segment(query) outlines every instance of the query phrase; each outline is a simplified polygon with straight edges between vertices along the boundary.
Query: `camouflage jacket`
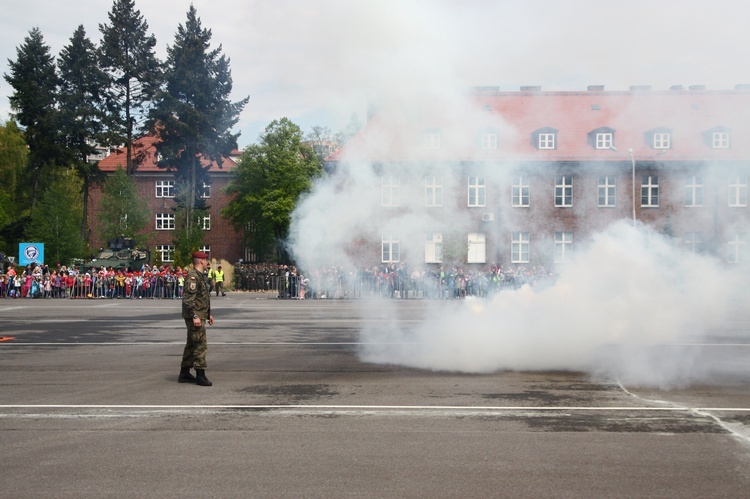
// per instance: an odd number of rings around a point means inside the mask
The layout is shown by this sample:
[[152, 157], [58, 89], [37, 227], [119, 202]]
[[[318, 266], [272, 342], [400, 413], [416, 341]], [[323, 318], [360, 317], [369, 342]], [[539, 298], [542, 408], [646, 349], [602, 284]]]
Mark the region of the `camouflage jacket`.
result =
[[210, 297], [205, 277], [202, 272], [198, 272], [195, 268], [191, 268], [188, 272], [185, 282], [182, 303], [182, 314], [183, 318], [192, 318], [195, 314], [200, 318], [205, 320], [211, 315], [210, 308]]

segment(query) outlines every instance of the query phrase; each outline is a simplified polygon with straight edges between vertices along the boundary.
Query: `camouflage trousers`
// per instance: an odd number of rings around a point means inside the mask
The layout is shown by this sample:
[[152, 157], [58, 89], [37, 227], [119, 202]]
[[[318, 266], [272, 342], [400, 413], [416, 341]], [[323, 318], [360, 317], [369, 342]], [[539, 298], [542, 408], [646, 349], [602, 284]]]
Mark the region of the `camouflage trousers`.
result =
[[187, 339], [183, 354], [181, 365], [182, 368], [192, 368], [206, 370], [206, 353], [207, 349], [206, 328], [206, 320], [201, 320], [201, 325], [197, 327], [193, 325], [193, 319], [185, 319], [187, 330]]

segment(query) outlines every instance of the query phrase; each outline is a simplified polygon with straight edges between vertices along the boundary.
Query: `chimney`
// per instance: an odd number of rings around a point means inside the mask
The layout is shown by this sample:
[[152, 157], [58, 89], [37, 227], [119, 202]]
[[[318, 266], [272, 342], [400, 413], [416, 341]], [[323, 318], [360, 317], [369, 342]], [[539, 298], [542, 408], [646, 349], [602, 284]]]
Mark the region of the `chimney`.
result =
[[694, 91], [706, 90], [706, 85], [690, 85], [689, 88], [689, 90]]
[[520, 89], [521, 91], [530, 92], [537, 92], [541, 91], [542, 87], [540, 86], [521, 86]]
[[587, 88], [588, 91], [604, 91], [605, 86], [603, 85], [589, 85]]
[[651, 89], [651, 85], [633, 85], [629, 87], [631, 92], [644, 91], [650, 91]]
[[682, 85], [672, 85], [671, 87], [670, 85], [670, 90], [676, 91], [680, 91], [684, 90], [684, 86]]

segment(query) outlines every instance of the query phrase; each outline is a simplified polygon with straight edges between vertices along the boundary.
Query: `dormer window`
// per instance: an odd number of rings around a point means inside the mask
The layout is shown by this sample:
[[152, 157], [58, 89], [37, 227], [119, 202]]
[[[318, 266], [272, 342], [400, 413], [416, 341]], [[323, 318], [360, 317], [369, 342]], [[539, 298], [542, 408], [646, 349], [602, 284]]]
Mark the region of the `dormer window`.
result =
[[545, 127], [532, 132], [532, 145], [539, 150], [552, 150], [556, 149], [557, 143], [557, 134], [558, 130], [550, 127]]
[[671, 140], [672, 130], [665, 128], [656, 128], [658, 129], [649, 130], [645, 135], [645, 141], [652, 149], [663, 150], [671, 149]]
[[589, 132], [589, 142], [595, 149], [600, 150], [612, 149], [615, 147], [614, 138], [614, 129], [607, 127], [602, 127]]
[[729, 148], [729, 132], [713, 132], [712, 137], [712, 147], [716, 149], [722, 149]]
[[731, 130], [723, 126], [718, 126], [703, 133], [703, 138], [707, 145], [713, 149], [727, 149], [731, 148]]
[[609, 132], [602, 132], [596, 134], [596, 149], [609, 149], [613, 147], [613, 133]]
[[491, 131], [486, 131], [481, 133], [480, 137], [481, 147], [483, 149], [497, 149], [498, 145], [498, 133]]
[[425, 149], [439, 149], [441, 145], [441, 137], [440, 130], [436, 129], [428, 129], [423, 132], [423, 144]]

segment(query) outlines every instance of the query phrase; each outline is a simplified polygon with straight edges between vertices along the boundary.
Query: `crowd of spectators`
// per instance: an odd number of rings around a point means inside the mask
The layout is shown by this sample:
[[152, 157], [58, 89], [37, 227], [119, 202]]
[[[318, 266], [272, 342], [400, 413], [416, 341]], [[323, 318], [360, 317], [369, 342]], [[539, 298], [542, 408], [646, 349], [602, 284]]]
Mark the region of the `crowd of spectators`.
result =
[[136, 299], [149, 298], [163, 298], [168, 299], [181, 298], [186, 274], [186, 270], [177, 267], [173, 269], [169, 266], [157, 267], [144, 266], [138, 270], [116, 270], [112, 268], [86, 269], [74, 266], [69, 267], [58, 265], [52, 268], [45, 264], [32, 263], [24, 267], [18, 267], [11, 265], [0, 274], [0, 297], [9, 298], [86, 298], [109, 299], [132, 298]]
[[375, 295], [394, 298], [460, 299], [469, 296], [486, 297], [504, 289], [516, 289], [526, 285], [534, 287], [547, 286], [554, 282], [555, 276], [541, 266], [515, 266], [491, 265], [481, 268], [475, 265], [467, 268], [457, 265], [448, 266], [434, 265], [424, 268], [409, 269], [406, 263], [383, 264], [369, 268], [354, 269], [332, 266], [308, 272], [298, 270], [295, 266], [245, 263], [240, 262], [234, 268], [234, 289], [241, 291], [265, 291], [278, 293], [279, 298], [297, 299], [356, 298]]
[[[534, 287], [551, 285], [556, 276], [540, 266], [525, 267], [496, 265], [463, 267], [458, 265], [444, 266], [438, 264], [410, 269], [405, 262], [377, 265], [369, 268], [349, 269], [339, 266], [332, 266], [311, 271], [302, 271], [291, 265], [239, 262], [233, 267], [231, 290], [251, 292], [270, 292], [282, 299], [350, 299], [371, 296], [398, 298], [460, 299], [469, 296], [486, 297], [505, 289], [516, 289], [526, 285]], [[53, 269], [45, 264], [31, 264], [24, 267], [10, 266], [0, 273], [0, 297], [15, 298], [178, 299], [182, 296], [187, 269], [165, 265], [160, 267], [144, 265], [138, 270], [116, 270], [112, 268], [86, 269], [82, 267], [56, 265]]]

